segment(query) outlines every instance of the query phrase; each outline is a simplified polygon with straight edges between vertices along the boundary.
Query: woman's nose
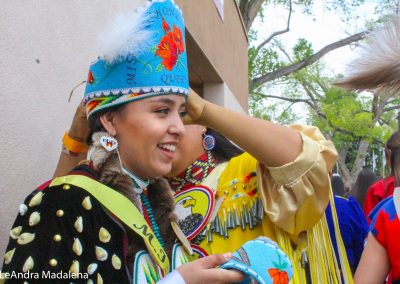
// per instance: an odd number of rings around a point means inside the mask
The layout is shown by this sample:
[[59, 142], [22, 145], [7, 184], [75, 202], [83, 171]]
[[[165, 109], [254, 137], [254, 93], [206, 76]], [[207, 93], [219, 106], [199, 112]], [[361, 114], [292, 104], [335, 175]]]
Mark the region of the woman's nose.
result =
[[186, 131], [185, 125], [183, 124], [182, 117], [179, 115], [181, 114], [178, 114], [174, 116], [173, 123], [171, 124], [170, 131], [173, 134], [180, 136], [180, 137], [184, 135]]

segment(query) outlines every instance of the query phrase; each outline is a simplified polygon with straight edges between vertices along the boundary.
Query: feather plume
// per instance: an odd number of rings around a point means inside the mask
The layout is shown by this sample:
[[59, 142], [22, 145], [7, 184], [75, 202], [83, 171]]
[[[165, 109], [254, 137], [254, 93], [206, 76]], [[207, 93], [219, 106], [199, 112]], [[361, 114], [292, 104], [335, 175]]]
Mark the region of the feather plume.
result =
[[137, 56], [150, 48], [153, 44], [154, 39], [153, 32], [145, 28], [148, 23], [149, 15], [146, 13], [151, 3], [147, 3], [147, 4], [130, 13], [122, 14], [123, 13], [117, 15], [109, 26], [100, 36], [100, 43], [103, 48], [102, 54], [108, 63], [112, 63], [121, 58], [131, 55]]
[[400, 91], [400, 18], [397, 16], [391, 18], [382, 26], [374, 30], [367, 35], [367, 39], [365, 43], [361, 45], [362, 49], [361, 56], [350, 64], [350, 72], [348, 76], [341, 80], [335, 83], [335, 85], [346, 89], [355, 90], [360, 90], [383, 91], [390, 93], [394, 93]]

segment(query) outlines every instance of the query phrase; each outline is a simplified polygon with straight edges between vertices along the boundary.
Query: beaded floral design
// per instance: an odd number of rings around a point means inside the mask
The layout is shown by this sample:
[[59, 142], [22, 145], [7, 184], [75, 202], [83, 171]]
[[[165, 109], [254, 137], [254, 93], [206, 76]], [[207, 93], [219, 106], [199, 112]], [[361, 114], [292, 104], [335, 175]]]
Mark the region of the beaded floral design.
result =
[[171, 30], [169, 23], [168, 24], [163, 17], [162, 22], [162, 27], [165, 34], [161, 39], [155, 51], [154, 55], [161, 57], [162, 61], [157, 67], [155, 71], [160, 71], [165, 68], [167, 70], [171, 71], [177, 63], [184, 67], [183, 63], [179, 59], [179, 55], [183, 53], [185, 49], [185, 45], [183, 35], [181, 30], [175, 24]]

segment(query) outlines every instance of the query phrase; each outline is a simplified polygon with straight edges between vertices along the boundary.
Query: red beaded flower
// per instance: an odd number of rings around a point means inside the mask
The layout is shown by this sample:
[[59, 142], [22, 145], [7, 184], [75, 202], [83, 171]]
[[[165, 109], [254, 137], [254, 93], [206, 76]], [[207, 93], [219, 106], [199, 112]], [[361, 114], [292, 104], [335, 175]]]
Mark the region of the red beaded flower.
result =
[[182, 32], [179, 28], [174, 25], [172, 30], [163, 17], [162, 22], [162, 28], [166, 34], [162, 37], [159, 43], [155, 52], [155, 55], [162, 58], [162, 65], [165, 69], [170, 71], [176, 65], [179, 55], [183, 53], [185, 48]]

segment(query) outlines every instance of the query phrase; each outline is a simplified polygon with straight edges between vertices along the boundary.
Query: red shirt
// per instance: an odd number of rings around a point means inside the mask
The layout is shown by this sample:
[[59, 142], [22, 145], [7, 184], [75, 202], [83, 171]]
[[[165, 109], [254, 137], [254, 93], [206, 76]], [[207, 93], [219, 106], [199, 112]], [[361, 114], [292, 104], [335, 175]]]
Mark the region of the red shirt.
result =
[[391, 195], [392, 197], [395, 186], [395, 180], [394, 176], [391, 176], [384, 179], [379, 180], [369, 187], [366, 196], [363, 207], [363, 210], [369, 224], [371, 221], [369, 215], [373, 208], [382, 200]]
[[391, 272], [388, 283], [400, 283], [400, 234], [399, 236], [400, 228], [400, 220], [397, 214], [393, 198], [391, 197], [381, 202], [371, 214], [372, 215], [371, 232], [375, 237], [380, 244], [384, 247], [387, 253], [389, 259]]

